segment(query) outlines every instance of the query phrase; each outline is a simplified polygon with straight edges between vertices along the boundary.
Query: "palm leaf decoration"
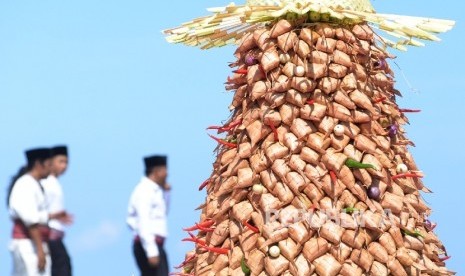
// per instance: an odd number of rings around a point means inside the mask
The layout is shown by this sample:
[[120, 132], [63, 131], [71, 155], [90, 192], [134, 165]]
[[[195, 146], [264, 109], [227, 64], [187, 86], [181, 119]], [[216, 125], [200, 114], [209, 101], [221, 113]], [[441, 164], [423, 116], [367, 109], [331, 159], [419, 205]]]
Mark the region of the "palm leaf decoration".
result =
[[440, 41], [436, 34], [448, 31], [454, 26], [455, 22], [450, 20], [376, 13], [369, 0], [248, 0], [245, 5], [237, 5], [232, 3], [225, 7], [208, 8], [212, 15], [198, 18], [185, 23], [178, 27], [170, 29], [164, 31], [169, 43], [181, 43], [191, 46], [197, 46], [205, 49], [233, 44], [240, 40], [243, 35], [283, 18], [298, 20], [304, 24], [312, 24], [320, 22], [326, 22], [341, 25], [351, 25], [365, 22], [376, 28], [382, 30], [392, 38], [379, 37], [380, 41], [387, 46], [401, 50], [406, 50], [406, 45], [419, 46], [425, 46], [420, 40]]

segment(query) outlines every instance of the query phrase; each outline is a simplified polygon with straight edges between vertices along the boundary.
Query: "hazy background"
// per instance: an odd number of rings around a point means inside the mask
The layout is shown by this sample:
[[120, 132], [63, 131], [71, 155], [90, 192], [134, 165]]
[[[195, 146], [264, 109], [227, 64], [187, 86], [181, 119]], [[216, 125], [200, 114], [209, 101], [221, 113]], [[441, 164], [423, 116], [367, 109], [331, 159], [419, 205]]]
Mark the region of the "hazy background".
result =
[[[75, 275], [130, 275], [136, 271], [131, 251], [131, 235], [124, 223], [129, 194], [143, 173], [142, 156], [155, 153], [169, 154], [170, 180], [173, 186], [171, 211], [169, 215], [170, 237], [167, 244], [171, 266], [179, 264], [192, 245], [179, 242], [186, 235], [180, 230], [198, 220], [198, 213], [193, 211], [204, 199], [204, 193], [197, 192], [197, 186], [211, 174], [215, 143], [206, 135], [205, 128], [212, 124], [219, 124], [229, 116], [228, 106], [233, 95], [225, 92], [223, 83], [230, 72], [227, 63], [234, 60], [232, 47], [206, 51], [167, 44], [159, 31], [207, 13], [204, 8], [228, 4], [228, 1], [151, 1], [91, 0], [71, 1], [44, 0], [40, 1], [0, 1], [0, 202], [4, 207], [5, 190], [11, 177], [24, 162], [23, 149], [65, 143], [70, 147], [71, 161], [68, 173], [61, 179], [66, 195], [66, 206], [76, 217], [75, 224], [67, 231], [66, 243], [72, 257]], [[459, 1], [380, 0], [373, 3], [378, 11], [456, 19], [459, 25], [451, 32], [441, 36], [444, 41], [398, 54], [397, 63], [402, 70], [393, 65], [397, 73], [397, 86], [405, 96], [400, 103], [402, 107], [423, 109], [423, 113], [410, 115], [412, 126], [408, 128], [409, 136], [418, 146], [412, 150], [418, 164], [427, 174], [426, 183], [435, 193], [425, 197], [434, 210], [432, 219], [439, 222], [437, 232], [453, 257], [448, 263], [449, 268], [463, 273], [465, 257], [463, 230], [465, 226], [463, 217], [465, 185], [462, 175], [465, 171], [463, 156], [465, 152], [464, 137], [465, 95], [463, 41], [463, 3]], [[8, 275], [11, 269], [11, 258], [7, 250], [11, 226], [5, 207], [0, 213], [0, 275]]]

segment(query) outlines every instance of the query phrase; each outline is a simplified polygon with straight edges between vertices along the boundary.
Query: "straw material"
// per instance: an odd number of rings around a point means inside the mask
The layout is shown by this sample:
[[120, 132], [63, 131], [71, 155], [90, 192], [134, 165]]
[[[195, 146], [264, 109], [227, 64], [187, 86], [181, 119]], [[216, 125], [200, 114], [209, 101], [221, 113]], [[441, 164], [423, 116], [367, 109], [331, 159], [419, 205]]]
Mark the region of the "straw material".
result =
[[287, 259], [290, 260], [294, 260], [300, 252], [302, 248], [301, 244], [295, 242], [291, 237], [287, 239], [279, 242], [279, 246], [281, 250], [281, 254]]
[[321, 238], [313, 238], [306, 243], [305, 244], [303, 250], [303, 254], [305, 257], [309, 262], [313, 262], [318, 257], [322, 256], [330, 250], [331, 246], [325, 239]]
[[[408, 275], [414, 273], [421, 275], [451, 275], [440, 258], [446, 253], [441, 242], [426, 219], [431, 211], [421, 198], [421, 191], [428, 191], [420, 180], [411, 174], [420, 174], [408, 150], [408, 143], [403, 126], [407, 121], [396, 102], [400, 94], [393, 88], [393, 78], [386, 59], [391, 56], [376, 44], [373, 31], [367, 25], [303, 24], [293, 21], [282, 20], [244, 36], [236, 54], [237, 60], [230, 65], [238, 69], [227, 81], [227, 89], [235, 92], [231, 106], [233, 115], [218, 132], [223, 138], [219, 143], [214, 169], [204, 188], [207, 193], [206, 202], [199, 207], [201, 211], [199, 222], [189, 239], [195, 242], [195, 258], [182, 265], [183, 273], [195, 275], [243, 275], [248, 268], [255, 275]], [[397, 167], [408, 167], [408, 175], [398, 175]], [[197, 43], [211, 43], [208, 35]], [[392, 126], [396, 126], [396, 134], [391, 133]]]
[[387, 276], [389, 275], [389, 271], [387, 267], [382, 263], [375, 261], [371, 267], [370, 270], [371, 275], [383, 276]]
[[360, 250], [356, 249], [352, 251], [351, 258], [352, 261], [359, 266], [365, 271], [369, 271], [374, 261], [373, 257], [369, 252], [364, 249]]
[[379, 242], [387, 252], [390, 255], [394, 255], [396, 252], [396, 245], [394, 240], [391, 235], [392, 234], [386, 233], [385, 233], [381, 235], [379, 239]]
[[277, 276], [282, 275], [283, 272], [288, 269], [289, 265], [289, 261], [283, 256], [279, 256], [278, 258], [266, 257], [265, 260], [265, 269], [268, 274], [267, 275], [273, 276]]
[[344, 229], [340, 226], [331, 221], [328, 221], [327, 223], [323, 225], [320, 231], [320, 236], [325, 239], [334, 244], [337, 245], [340, 243], [342, 235], [344, 231]]
[[334, 118], [327, 116], [325, 116], [318, 125], [318, 127], [319, 131], [326, 134], [330, 134], [333, 130], [337, 123], [337, 120]]
[[229, 260], [227, 255], [222, 255], [215, 259], [214, 263], [212, 264], [212, 268], [213, 272], [219, 273], [219, 272], [223, 270], [223, 269], [228, 267]]
[[317, 258], [314, 262], [316, 269], [316, 273], [319, 275], [336, 276], [342, 268], [342, 266], [332, 255], [328, 254], [324, 255], [324, 256]]
[[340, 272], [341, 275], [346, 276], [361, 276], [363, 275], [363, 271], [361, 268], [351, 261], [349, 261], [344, 263], [342, 268]]
[[303, 276], [310, 275], [314, 272], [315, 268], [314, 265], [307, 263], [309, 262], [305, 259], [304, 255], [300, 254], [295, 260], [293, 264], [291, 262], [289, 269], [292, 275], [299, 276]]
[[388, 262], [388, 258], [389, 256], [386, 249], [380, 244], [376, 242], [373, 242], [368, 245], [368, 252], [373, 256], [375, 260], [382, 263], [386, 263]]
[[345, 244], [340, 242], [339, 247], [332, 247], [330, 252], [338, 261], [340, 263], [344, 263], [350, 256], [352, 248]]

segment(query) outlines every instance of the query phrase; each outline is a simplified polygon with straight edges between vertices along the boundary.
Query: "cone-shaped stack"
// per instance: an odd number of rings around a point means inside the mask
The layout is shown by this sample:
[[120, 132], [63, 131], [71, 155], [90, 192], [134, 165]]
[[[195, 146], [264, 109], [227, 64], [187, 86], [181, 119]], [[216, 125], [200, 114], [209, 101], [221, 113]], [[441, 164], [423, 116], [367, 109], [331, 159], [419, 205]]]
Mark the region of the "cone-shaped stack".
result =
[[446, 252], [427, 218], [431, 211], [421, 198], [421, 191], [428, 192], [421, 180], [422, 176], [407, 148], [413, 143], [407, 139], [402, 127], [407, 121], [404, 113], [410, 111], [399, 109], [395, 98], [401, 95], [393, 87], [393, 75], [386, 60], [390, 55], [376, 46], [373, 30], [365, 24], [339, 26], [324, 24], [301, 25], [283, 19], [275, 24], [244, 36], [236, 52], [235, 73], [227, 80], [227, 89], [235, 92], [231, 106], [232, 118], [219, 132], [226, 132], [226, 138], [219, 140], [218, 155], [211, 177], [205, 184], [207, 195], [199, 223], [191, 229], [191, 240], [196, 243], [195, 251], [189, 253], [181, 267], [186, 274], [200, 275], [452, 275], [445, 267]]
[[[194, 242], [196, 247], [179, 267], [181, 275], [453, 275], [445, 267], [445, 261], [449, 258], [442, 244], [433, 232], [435, 225], [428, 220], [431, 211], [421, 198], [421, 192], [430, 192], [421, 181], [422, 175], [407, 148], [413, 143], [406, 138], [403, 127], [408, 121], [404, 113], [417, 111], [398, 108], [396, 98], [401, 95], [394, 87], [393, 74], [386, 60], [391, 56], [379, 45], [405, 49], [404, 45], [424, 45], [415, 39], [439, 40], [434, 34], [450, 30], [455, 22], [448, 20], [377, 14], [368, 0], [311, 1], [307, 0], [249, 0], [246, 5], [211, 9], [214, 15], [197, 19], [166, 31], [168, 41], [207, 48], [231, 44], [240, 39], [233, 74], [227, 81], [226, 89], [235, 92], [231, 106], [232, 116], [226, 126], [213, 128], [227, 135], [222, 139], [211, 136], [219, 142], [218, 154], [211, 177], [200, 186], [208, 191], [206, 201], [200, 208], [202, 212], [199, 223], [185, 229], [190, 236], [184, 240]], [[367, 22], [398, 38], [395, 43], [375, 34]]]

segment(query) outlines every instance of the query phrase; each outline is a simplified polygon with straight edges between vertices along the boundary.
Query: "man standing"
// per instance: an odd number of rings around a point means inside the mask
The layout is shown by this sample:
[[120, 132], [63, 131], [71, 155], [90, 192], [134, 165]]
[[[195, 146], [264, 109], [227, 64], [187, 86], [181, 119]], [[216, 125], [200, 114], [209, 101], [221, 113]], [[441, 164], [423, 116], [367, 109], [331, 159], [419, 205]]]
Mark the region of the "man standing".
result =
[[164, 197], [164, 191], [167, 186], [167, 157], [157, 155], [144, 158], [145, 168], [145, 175], [135, 188], [130, 198], [127, 221], [129, 227], [133, 230], [135, 238], [134, 237], [133, 251], [137, 264], [141, 272], [141, 276], [167, 276], [169, 272], [167, 257], [163, 247], [164, 241], [168, 233], [167, 228], [166, 205]]
[[[66, 213], [64, 205], [64, 200], [63, 191], [58, 179], [66, 170], [68, 165], [68, 151], [66, 146], [56, 146], [51, 149], [51, 172], [49, 176], [41, 182], [45, 192], [49, 213], [55, 213], [62, 212]], [[51, 267], [52, 276], [72, 276], [71, 263], [69, 255], [63, 242], [65, 226], [65, 223], [69, 225], [72, 221], [70, 216], [67, 216], [69, 220], [64, 222], [54, 219], [49, 221], [50, 232], [48, 244], [52, 262], [52, 269]]]
[[47, 224], [50, 219], [66, 219], [65, 213], [57, 213], [49, 214], [47, 208], [44, 193], [39, 181], [49, 175], [50, 171], [50, 149], [46, 148], [38, 148], [26, 151], [27, 162], [27, 166], [21, 169], [13, 179], [9, 187], [7, 200], [8, 204], [9, 214], [14, 224], [12, 234], [13, 238], [10, 245], [10, 249], [13, 259], [13, 276], [50, 276], [51, 265], [47, 242], [49, 233]]

